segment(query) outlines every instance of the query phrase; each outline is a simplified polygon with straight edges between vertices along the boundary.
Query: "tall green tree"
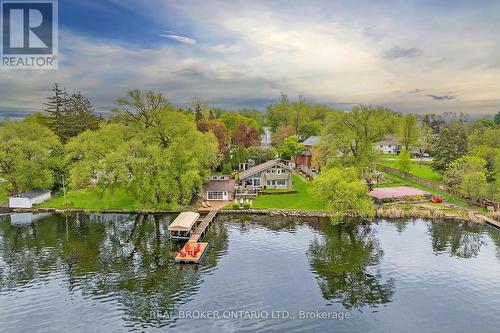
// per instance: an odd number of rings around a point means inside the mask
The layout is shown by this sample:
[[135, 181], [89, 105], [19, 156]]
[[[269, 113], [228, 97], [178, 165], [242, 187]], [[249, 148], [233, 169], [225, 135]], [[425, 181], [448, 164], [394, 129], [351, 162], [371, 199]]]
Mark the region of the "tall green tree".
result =
[[494, 120], [497, 125], [500, 125], [500, 110], [495, 116]]
[[96, 116], [90, 100], [79, 92], [70, 95], [56, 83], [51, 90], [53, 95], [47, 98], [45, 105], [48, 116], [46, 119], [49, 127], [60, 139], [64, 143], [73, 137], [89, 129], [94, 131], [99, 126], [100, 118]]
[[332, 168], [319, 174], [313, 181], [311, 189], [311, 193], [315, 196], [327, 202], [328, 208], [332, 213], [334, 221], [341, 221], [347, 213], [352, 213], [362, 218], [368, 219], [374, 217], [375, 211], [373, 200], [368, 195], [368, 186], [360, 179], [358, 170], [354, 168]]
[[8, 190], [14, 194], [32, 189], [48, 189], [52, 188], [56, 180], [57, 175], [54, 174], [53, 166], [56, 160], [59, 156], [54, 155], [59, 152], [60, 143], [56, 135], [46, 127], [37, 123], [29, 122], [17, 122], [15, 123], [7, 123], [0, 127], [0, 174], [8, 181]]
[[412, 165], [412, 163], [410, 155], [407, 151], [402, 151], [398, 157], [397, 160], [399, 168], [399, 170], [405, 174], [407, 174], [411, 171]]
[[386, 134], [394, 132], [394, 124], [397, 124], [400, 116], [388, 109], [383, 107], [359, 106], [353, 108], [350, 112], [335, 112], [330, 114], [326, 122], [322, 137], [322, 147], [326, 165], [334, 165], [355, 166], [363, 168], [372, 164], [376, 161], [376, 153], [373, 146], [375, 142], [382, 140]]
[[65, 123], [64, 119], [66, 114], [66, 111], [68, 96], [65, 90], [63, 90], [56, 82], [51, 89], [52, 96], [47, 97], [47, 101], [44, 103], [45, 107], [45, 110], [48, 114], [48, 125], [51, 130], [58, 136], [62, 139], [65, 137]]
[[137, 125], [145, 129], [158, 126], [157, 116], [161, 111], [167, 107], [171, 107], [170, 103], [165, 98], [161, 93], [157, 93], [153, 91], [142, 91], [138, 89], [129, 90], [126, 97], [118, 98], [115, 103], [117, 105], [112, 110], [115, 115], [119, 115], [123, 118], [125, 122]]
[[467, 153], [467, 137], [465, 129], [461, 122], [452, 122], [447, 126], [442, 128], [434, 146], [434, 153], [433, 166], [436, 170], [443, 171], [447, 168], [449, 164]]
[[470, 198], [477, 198], [482, 197], [487, 193], [486, 162], [484, 159], [474, 156], [463, 156], [451, 162], [447, 168], [443, 178], [449, 190], [462, 196]]
[[417, 143], [418, 137], [418, 130], [415, 115], [409, 114], [402, 118], [401, 124], [398, 133], [399, 143], [407, 153]]
[[293, 136], [286, 138], [283, 142], [278, 148], [278, 152], [281, 158], [287, 160], [289, 160], [294, 156], [300, 155], [304, 150], [304, 146], [303, 144], [298, 142], [298, 138], [296, 136]]

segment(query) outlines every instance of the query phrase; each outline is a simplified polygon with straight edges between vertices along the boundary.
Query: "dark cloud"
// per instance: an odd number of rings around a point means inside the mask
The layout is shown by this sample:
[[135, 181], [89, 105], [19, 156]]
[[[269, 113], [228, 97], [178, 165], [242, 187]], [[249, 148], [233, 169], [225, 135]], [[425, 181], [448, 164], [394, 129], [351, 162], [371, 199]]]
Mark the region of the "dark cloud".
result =
[[394, 60], [392, 59], [409, 58], [413, 58], [421, 56], [424, 52], [420, 49], [416, 48], [403, 48], [397, 46], [385, 51], [382, 58]]
[[457, 99], [455, 95], [437, 95], [429, 94], [427, 96], [435, 100], [441, 101], [445, 101]]

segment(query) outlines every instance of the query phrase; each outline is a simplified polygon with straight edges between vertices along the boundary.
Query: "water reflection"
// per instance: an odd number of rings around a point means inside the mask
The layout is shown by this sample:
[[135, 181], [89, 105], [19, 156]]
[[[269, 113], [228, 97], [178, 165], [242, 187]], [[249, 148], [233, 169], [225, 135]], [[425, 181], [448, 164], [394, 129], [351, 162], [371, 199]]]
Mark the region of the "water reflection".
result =
[[[329, 220], [313, 218], [305, 219], [262, 216], [219, 216], [210, 228], [206, 238], [209, 248], [201, 266], [180, 266], [174, 263], [174, 257], [181, 244], [169, 241], [166, 230], [173, 217], [169, 215], [125, 214], [83, 214], [78, 215], [58, 215], [22, 217], [23, 223], [11, 223], [10, 216], [0, 216], [0, 327], [10, 331], [16, 331], [16, 320], [26, 326], [20, 331], [53, 330], [91, 330], [113, 331], [117, 328], [151, 331], [165, 326], [198, 329], [203, 323], [182, 322], [164, 315], [179, 309], [209, 308], [216, 303], [218, 309], [230, 309], [234, 306], [254, 306], [283, 309], [359, 310], [365, 317], [354, 322], [336, 323], [335, 329], [341, 331], [371, 331], [370, 320], [375, 319], [397, 332], [397, 323], [384, 319], [402, 316], [411, 321], [413, 311], [424, 312], [435, 321], [449, 313], [447, 301], [452, 300], [454, 312], [484, 314], [483, 329], [500, 320], [495, 311], [475, 311], [479, 309], [498, 309], [500, 292], [496, 287], [500, 272], [500, 231], [490, 227], [458, 221], [433, 221], [405, 219], [388, 221], [380, 220], [368, 225], [332, 225]], [[251, 327], [262, 329], [313, 328], [331, 329], [331, 322], [315, 322], [309, 326], [299, 322], [278, 324], [271, 321]], [[443, 305], [441, 311], [428, 308], [428, 301], [439, 293]], [[224, 327], [244, 328], [247, 323], [236, 320]], [[84, 322], [82, 310], [91, 321]], [[454, 326], [455, 331], [463, 328], [461, 323]], [[374, 317], [382, 312], [386, 316]], [[32, 319], [37, 314], [42, 318]]]
[[432, 248], [436, 254], [445, 253], [462, 258], [466, 258], [477, 257], [481, 248], [485, 243], [484, 238], [484, 226], [478, 224], [462, 221], [444, 220], [442, 221], [433, 221], [429, 223], [428, 230], [432, 243]]
[[[22, 227], [9, 223], [0, 223], [1, 241], [1, 256], [5, 264], [0, 263], [0, 292], [15, 289], [51, 274], [64, 272], [67, 290], [71, 293], [78, 291], [87, 296], [97, 297], [102, 301], [112, 300], [121, 303], [127, 321], [149, 323], [163, 320], [162, 314], [173, 309], [180, 303], [188, 299], [196, 290], [199, 284], [199, 273], [195, 265], [185, 269], [174, 263], [174, 257], [180, 244], [170, 241], [167, 237], [166, 229], [171, 220], [171, 216], [153, 215], [127, 215], [98, 214], [92, 215], [63, 216], [53, 215], [44, 218], [35, 223]], [[204, 271], [212, 269], [215, 265], [227, 242], [227, 234], [222, 224], [215, 224], [206, 237], [210, 239], [210, 250], [205, 259], [203, 267]]]
[[393, 279], [384, 280], [377, 268], [383, 255], [383, 251], [378, 243], [371, 225], [333, 225], [327, 221], [320, 224], [325, 236], [314, 240], [310, 246], [308, 253], [312, 267], [317, 274], [320, 287], [323, 294], [326, 299], [343, 304], [348, 309], [360, 308], [366, 306], [374, 307], [391, 302], [395, 287]]

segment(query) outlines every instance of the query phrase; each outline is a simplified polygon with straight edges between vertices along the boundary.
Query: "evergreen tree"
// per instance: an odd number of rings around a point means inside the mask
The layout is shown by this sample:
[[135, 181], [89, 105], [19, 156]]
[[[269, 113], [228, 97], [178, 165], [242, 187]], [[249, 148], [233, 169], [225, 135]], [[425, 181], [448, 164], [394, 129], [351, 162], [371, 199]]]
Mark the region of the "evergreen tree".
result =
[[67, 131], [68, 137], [72, 137], [77, 135], [89, 129], [91, 130], [95, 130], [99, 127], [100, 118], [94, 114], [94, 109], [89, 99], [79, 92], [74, 94], [68, 99], [66, 116], [68, 117], [67, 122], [69, 126]]
[[92, 105], [88, 98], [79, 93], [68, 96], [65, 90], [60, 88], [56, 82], [51, 90], [53, 92], [53, 96], [48, 97], [45, 104], [48, 115], [48, 124], [50, 129], [60, 138], [62, 142], [66, 142], [71, 138], [89, 129], [93, 130], [97, 129], [100, 121], [99, 117], [94, 114], [94, 110]]
[[495, 119], [494, 120], [497, 125], [500, 125], [500, 111], [495, 115]]
[[59, 86], [56, 82], [50, 91], [54, 94], [47, 98], [47, 102], [43, 104], [47, 107], [45, 110], [48, 114], [48, 125], [51, 130], [58, 136], [62, 139], [64, 130], [64, 123], [63, 119], [66, 112], [67, 100], [67, 95], [65, 91], [59, 87]]
[[198, 103], [195, 108], [195, 120], [198, 121], [203, 120], [203, 115], [201, 106]]
[[210, 109], [209, 114], [209, 120], [213, 120], [217, 118], [216, 117], [213, 110], [214, 109]]
[[435, 152], [433, 163], [434, 168], [437, 170], [444, 171], [450, 163], [459, 158], [467, 153], [467, 135], [464, 126], [459, 122], [454, 122], [441, 129], [440, 133], [434, 148]]

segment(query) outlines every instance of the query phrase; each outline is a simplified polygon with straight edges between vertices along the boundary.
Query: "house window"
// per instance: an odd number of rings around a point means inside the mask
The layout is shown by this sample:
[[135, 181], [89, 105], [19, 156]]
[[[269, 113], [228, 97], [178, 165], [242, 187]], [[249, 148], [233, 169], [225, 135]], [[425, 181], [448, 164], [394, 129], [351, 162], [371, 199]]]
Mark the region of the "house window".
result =
[[276, 185], [281, 186], [286, 186], [286, 180], [277, 180], [276, 183]]
[[222, 200], [223, 198], [223, 192], [214, 191], [211, 191], [207, 192], [207, 199], [210, 200]]
[[253, 182], [253, 186], [260, 186], [261, 184], [261, 179], [259, 178], [254, 178]]

